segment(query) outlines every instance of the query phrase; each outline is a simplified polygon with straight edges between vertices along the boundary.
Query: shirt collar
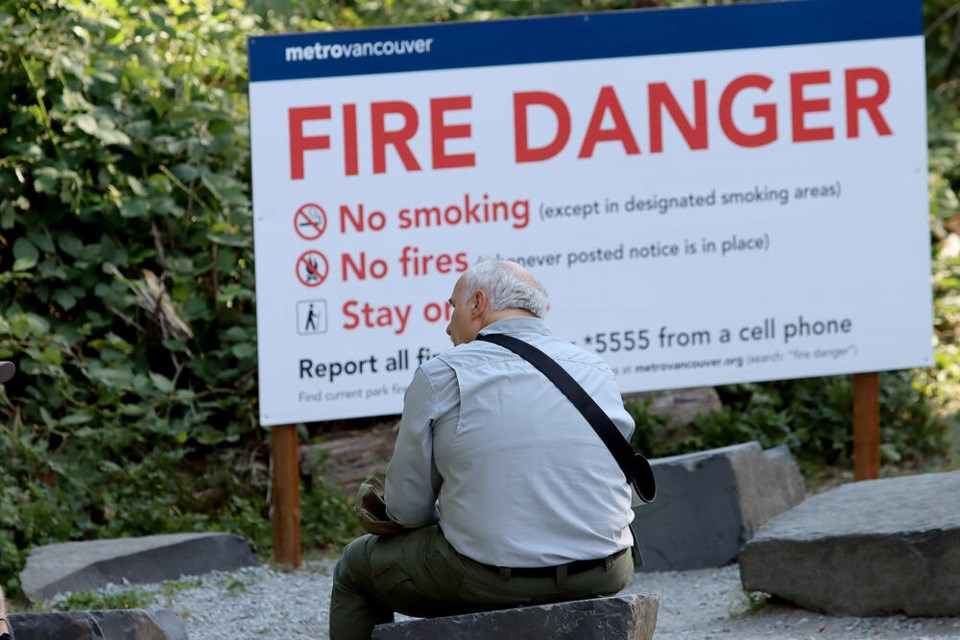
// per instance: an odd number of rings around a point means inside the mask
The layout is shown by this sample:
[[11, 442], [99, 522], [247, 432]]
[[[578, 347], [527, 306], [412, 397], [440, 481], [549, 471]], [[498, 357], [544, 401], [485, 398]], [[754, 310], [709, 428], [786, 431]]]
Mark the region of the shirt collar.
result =
[[552, 333], [543, 319], [534, 317], [512, 317], [496, 321], [481, 330], [477, 335], [483, 335], [493, 333], [511, 334], [518, 333], [532, 333], [545, 335], [549, 335]]

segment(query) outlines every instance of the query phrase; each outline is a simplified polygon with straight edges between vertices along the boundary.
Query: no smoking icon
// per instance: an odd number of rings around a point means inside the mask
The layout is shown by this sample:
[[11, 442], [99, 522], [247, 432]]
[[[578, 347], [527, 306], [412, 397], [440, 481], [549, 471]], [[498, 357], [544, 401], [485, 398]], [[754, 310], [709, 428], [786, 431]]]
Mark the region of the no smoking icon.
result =
[[302, 238], [306, 240], [316, 240], [322, 236], [327, 226], [327, 217], [323, 208], [318, 205], [311, 203], [307, 203], [300, 207], [297, 211], [294, 218], [294, 226], [297, 234]]
[[309, 287], [315, 287], [321, 285], [327, 277], [329, 270], [328, 262], [325, 256], [320, 252], [311, 250], [303, 253], [298, 259], [296, 266], [297, 277], [302, 284]]

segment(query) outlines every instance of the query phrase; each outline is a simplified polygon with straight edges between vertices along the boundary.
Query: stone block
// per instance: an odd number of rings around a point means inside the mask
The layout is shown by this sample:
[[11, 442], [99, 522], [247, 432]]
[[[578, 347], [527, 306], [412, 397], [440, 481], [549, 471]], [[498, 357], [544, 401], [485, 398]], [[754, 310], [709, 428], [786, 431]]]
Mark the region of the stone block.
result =
[[834, 615], [879, 616], [903, 613], [912, 616], [960, 616], [960, 471], [860, 482], [844, 485], [808, 499], [803, 504], [770, 520], [744, 548], [740, 556], [740, 571], [745, 590], [771, 593], [811, 610]]
[[188, 640], [185, 623], [172, 611], [167, 609], [150, 610], [112, 610], [11, 614], [8, 618], [18, 640]]
[[372, 640], [448, 640], [453, 637], [462, 640], [553, 640], [651, 640], [655, 629], [659, 602], [657, 595], [631, 594], [625, 595], [509, 609], [429, 619], [419, 619], [377, 626], [372, 635]]
[[248, 542], [239, 536], [220, 533], [184, 533], [53, 544], [32, 549], [20, 577], [23, 590], [33, 601], [46, 600], [60, 593], [98, 589], [110, 583], [152, 583], [178, 579], [182, 576], [198, 575], [215, 570], [231, 571], [246, 566], [254, 566], [259, 564]]
[[768, 519], [800, 503], [805, 497], [804, 481], [788, 449], [782, 446], [766, 451], [754, 442], [689, 454], [651, 460], [658, 487], [656, 502], [635, 507], [634, 528], [639, 539], [644, 561], [641, 571], [672, 571], [725, 566], [735, 560], [741, 548]]

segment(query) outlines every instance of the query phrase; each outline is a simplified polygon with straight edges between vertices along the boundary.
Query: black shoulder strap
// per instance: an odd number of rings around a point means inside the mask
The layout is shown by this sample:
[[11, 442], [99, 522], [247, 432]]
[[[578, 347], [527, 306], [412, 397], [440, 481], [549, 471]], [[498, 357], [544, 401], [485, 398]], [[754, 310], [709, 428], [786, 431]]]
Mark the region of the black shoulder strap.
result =
[[656, 495], [655, 483], [650, 465], [643, 456], [635, 453], [627, 441], [608, 416], [565, 369], [554, 360], [532, 345], [515, 337], [503, 334], [477, 335], [476, 339], [496, 344], [515, 353], [529, 362], [555, 384], [559, 389], [583, 415], [614, 457], [625, 476], [627, 482], [633, 485], [641, 499], [650, 503]]

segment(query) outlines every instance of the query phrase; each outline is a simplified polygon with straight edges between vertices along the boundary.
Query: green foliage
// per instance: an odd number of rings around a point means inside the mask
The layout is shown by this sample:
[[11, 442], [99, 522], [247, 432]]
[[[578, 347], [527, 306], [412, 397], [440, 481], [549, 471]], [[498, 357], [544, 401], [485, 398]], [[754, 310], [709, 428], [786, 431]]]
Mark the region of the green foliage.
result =
[[120, 610], [145, 608], [155, 604], [155, 596], [151, 593], [141, 589], [130, 589], [109, 593], [94, 591], [75, 592], [62, 599], [57, 601], [53, 604], [52, 609], [58, 611]]
[[169, 603], [175, 596], [185, 591], [201, 587], [204, 582], [198, 578], [196, 579], [189, 579], [177, 581], [168, 581], [161, 584], [159, 592], [164, 598], [167, 603], [167, 607], [171, 606]]
[[[634, 446], [650, 456], [667, 456], [753, 441], [766, 448], [786, 443], [806, 472], [813, 472], [826, 465], [850, 467], [852, 463], [852, 383], [849, 375], [717, 387], [723, 405], [720, 410], [698, 416], [686, 425], [669, 425], [664, 417], [650, 414], [649, 403], [628, 405], [631, 412], [637, 419], [639, 432], [646, 433], [633, 441]], [[929, 390], [917, 384], [915, 372], [891, 372], [880, 374], [881, 453], [885, 462], [919, 465], [945, 452], [949, 422], [937, 416], [937, 402], [928, 395]]]
[[248, 0], [247, 5], [251, 12], [265, 16], [270, 25], [288, 30], [320, 30], [463, 20], [483, 20], [508, 17], [598, 11], [647, 7], [668, 4], [674, 6], [686, 6], [722, 3], [699, 0], [673, 0], [664, 4], [653, 0]]
[[266, 467], [256, 415], [255, 343], [244, 32], [256, 23], [237, 3], [91, 3], [61, 0], [47, 3], [0, 2], [0, 95], [9, 96], [0, 112], [0, 357], [16, 360], [21, 371], [0, 396], [0, 542], [7, 560], [0, 574], [7, 587], [16, 587], [15, 574], [31, 546], [57, 541], [196, 529], [243, 528], [261, 543], [270, 537], [264, 504]]
[[303, 544], [312, 547], [330, 547], [339, 548], [347, 542], [363, 533], [353, 509], [352, 501], [344, 496], [324, 478], [315, 478], [312, 486], [301, 488], [301, 536]]
[[731, 618], [736, 618], [750, 616], [758, 614], [765, 610], [768, 605], [775, 598], [769, 594], [761, 592], [743, 590], [740, 595], [740, 601], [731, 607], [729, 614]]
[[936, 333], [936, 368], [930, 374], [931, 383], [955, 398], [960, 378], [960, 355], [957, 330], [960, 325], [960, 241], [960, 231], [960, 6], [952, 0], [925, 0], [927, 79], [928, 86], [929, 172], [932, 230], [936, 241], [933, 252], [934, 310]]
[[247, 590], [248, 586], [243, 579], [234, 574], [229, 574], [224, 579], [222, 585], [229, 597], [237, 597]]
[[[182, 592], [200, 587], [204, 582], [200, 579], [184, 579], [186, 580], [162, 582], [157, 589], [146, 589], [134, 586], [108, 590], [95, 590], [72, 592], [62, 597], [57, 597], [50, 603], [41, 603], [33, 611], [75, 611], [139, 609], [157, 606], [172, 607], [174, 598]], [[231, 576], [225, 584], [228, 595], [235, 595], [247, 588], [243, 581]]]
[[307, 481], [301, 484], [301, 533], [303, 544], [316, 548], [340, 548], [347, 542], [363, 533], [353, 509], [353, 500], [344, 495], [343, 489], [336, 486], [329, 478], [333, 475], [327, 452], [308, 450], [307, 456], [301, 461], [304, 466], [312, 471], [307, 473]]
[[669, 446], [664, 443], [664, 434], [668, 426], [668, 420], [665, 416], [649, 411], [653, 400], [647, 400], [640, 403], [629, 403], [625, 405], [635, 422], [635, 430], [630, 442], [634, 450], [641, 452], [648, 456], [659, 455], [670, 455], [661, 452], [669, 450]]

